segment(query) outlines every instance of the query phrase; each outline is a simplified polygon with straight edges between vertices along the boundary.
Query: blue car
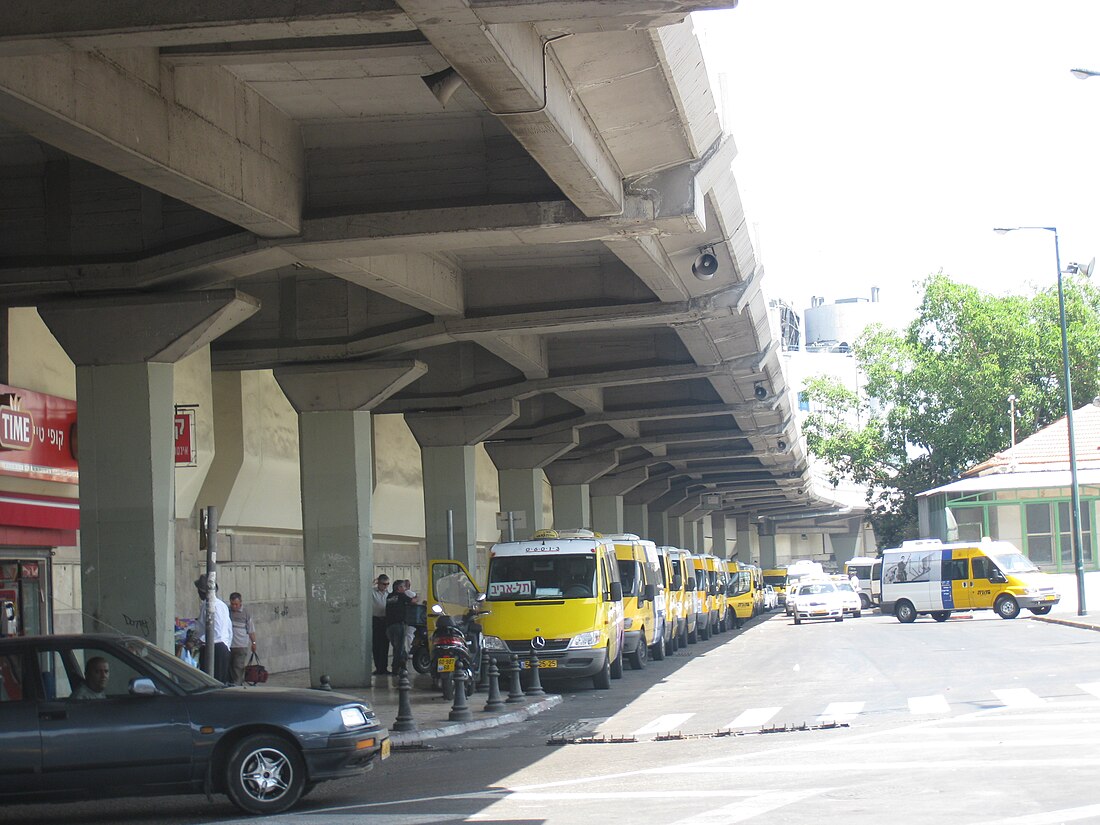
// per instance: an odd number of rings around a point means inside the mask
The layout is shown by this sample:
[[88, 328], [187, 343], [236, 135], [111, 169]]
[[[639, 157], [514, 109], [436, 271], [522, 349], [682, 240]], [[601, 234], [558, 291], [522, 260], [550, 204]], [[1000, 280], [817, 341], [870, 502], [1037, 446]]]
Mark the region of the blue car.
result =
[[286, 688], [228, 687], [140, 638], [108, 635], [60, 635], [0, 639], [0, 801], [65, 801], [84, 798], [191, 793], [225, 793], [236, 806], [251, 814], [273, 814], [288, 809], [319, 782], [361, 774], [389, 755], [388, 734], [368, 705], [358, 698], [331, 692]]

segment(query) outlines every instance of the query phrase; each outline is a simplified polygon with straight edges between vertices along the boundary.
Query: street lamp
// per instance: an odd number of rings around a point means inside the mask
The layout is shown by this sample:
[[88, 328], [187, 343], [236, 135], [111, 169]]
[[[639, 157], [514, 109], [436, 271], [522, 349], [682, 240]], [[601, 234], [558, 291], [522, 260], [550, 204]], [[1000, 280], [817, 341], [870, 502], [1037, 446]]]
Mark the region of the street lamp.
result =
[[1100, 72], [1098, 72], [1081, 68], [1076, 68], [1071, 70], [1071, 74], [1078, 79], [1084, 80], [1093, 77], [1100, 76]]
[[[1038, 226], [994, 227], [995, 232], [1002, 234], [1019, 230], [1035, 229], [1053, 232], [1056, 257], [1058, 294], [1059, 300], [1059, 320], [1061, 336], [1064, 385], [1071, 479], [1071, 492], [1072, 546], [1077, 586], [1078, 604], [1078, 616], [1086, 616], [1085, 586], [1082, 547], [1081, 519], [1073, 413], [1073, 405], [1070, 375], [1070, 365], [1066, 321], [1064, 292], [1057, 229], [1053, 227]], [[1086, 70], [1074, 70], [1075, 75], [1080, 71]]]

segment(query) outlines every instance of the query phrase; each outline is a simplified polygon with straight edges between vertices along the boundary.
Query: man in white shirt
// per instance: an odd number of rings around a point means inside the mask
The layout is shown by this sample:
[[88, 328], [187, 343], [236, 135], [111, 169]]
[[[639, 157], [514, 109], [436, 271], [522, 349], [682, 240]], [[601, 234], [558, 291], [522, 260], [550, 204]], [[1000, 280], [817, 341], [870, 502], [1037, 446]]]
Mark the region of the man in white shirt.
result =
[[375, 669], [373, 675], [385, 675], [389, 673], [387, 666], [389, 644], [387, 636], [385, 615], [386, 601], [389, 595], [389, 577], [385, 574], [380, 574], [375, 581], [375, 588], [371, 591], [372, 597], [372, 651]]
[[[231, 654], [230, 649], [233, 633], [232, 621], [228, 605], [215, 595], [213, 631], [214, 641], [214, 678], [224, 683], [228, 681]], [[197, 623], [199, 642], [205, 645], [208, 587], [206, 574], [203, 574], [194, 582], [202, 603]], [[200, 655], [200, 667], [205, 666], [205, 655]]]

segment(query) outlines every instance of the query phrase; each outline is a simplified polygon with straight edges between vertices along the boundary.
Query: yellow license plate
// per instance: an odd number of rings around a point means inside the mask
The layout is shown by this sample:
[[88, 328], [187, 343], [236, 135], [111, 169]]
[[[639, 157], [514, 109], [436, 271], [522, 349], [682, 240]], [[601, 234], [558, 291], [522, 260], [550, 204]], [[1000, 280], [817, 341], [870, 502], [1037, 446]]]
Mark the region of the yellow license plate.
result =
[[1056, 596], [1052, 595], [1046, 595], [1043, 600], [1050, 601], [1054, 601], [1056, 600]]
[[453, 672], [455, 669], [456, 658], [452, 657], [440, 657], [437, 662], [437, 672]]
[[[541, 659], [538, 664], [539, 669], [552, 669], [558, 666], [557, 660], [551, 659]], [[530, 662], [527, 658], [520, 661], [522, 669], [530, 669]]]
[[381, 747], [381, 759], [385, 759], [390, 756], [391, 746], [389, 738], [383, 740]]

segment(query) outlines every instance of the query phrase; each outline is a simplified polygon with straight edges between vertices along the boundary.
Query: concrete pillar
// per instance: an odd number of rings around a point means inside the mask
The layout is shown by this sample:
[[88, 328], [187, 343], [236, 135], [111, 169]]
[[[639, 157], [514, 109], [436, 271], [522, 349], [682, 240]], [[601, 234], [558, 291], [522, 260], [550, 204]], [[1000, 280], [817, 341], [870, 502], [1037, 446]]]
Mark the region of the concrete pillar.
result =
[[776, 567], [777, 560], [776, 556], [775, 533], [774, 523], [766, 520], [758, 524], [759, 544], [759, 563], [762, 568], [768, 569]]
[[79, 427], [82, 604], [87, 632], [117, 631], [141, 635], [167, 650], [174, 650], [175, 590], [175, 536], [173, 363], [198, 350], [257, 311], [258, 302], [233, 290], [104, 298], [52, 302], [39, 307], [40, 316], [76, 367], [77, 404]]
[[727, 540], [727, 522], [726, 513], [719, 511], [715, 511], [710, 514], [710, 518], [712, 541], [712, 552], [720, 558], [729, 558], [732, 551]]
[[625, 532], [633, 533], [652, 540], [649, 519], [648, 505], [644, 504], [627, 504], [624, 498], [623, 513], [623, 524]]
[[[594, 529], [605, 534], [632, 532], [626, 528], [626, 515], [625, 494], [646, 481], [647, 473], [643, 468], [623, 473], [604, 476], [590, 483], [592, 514]], [[644, 537], [646, 533], [635, 533]]]
[[525, 513], [526, 527], [515, 529], [515, 540], [529, 539], [535, 531], [550, 527], [544, 514], [546, 492], [545, 475], [541, 468], [577, 445], [575, 430], [566, 437], [561, 437], [551, 442], [492, 442], [485, 445], [487, 451], [498, 471], [498, 487], [501, 512]]
[[830, 537], [835, 561], [839, 569], [843, 570], [844, 563], [859, 554], [861, 534], [862, 516], [847, 519], [848, 532], [841, 534], [832, 533]]
[[[694, 521], [695, 545], [700, 553], [706, 551], [705, 534], [705, 524], [704, 520], [701, 519]], [[727, 555], [718, 555], [722, 549], [721, 545], [712, 545], [711, 552], [721, 558], [727, 558]]]
[[325, 674], [336, 689], [371, 685], [372, 657], [371, 585], [374, 575], [372, 522], [372, 439], [370, 409], [427, 371], [423, 363], [412, 361], [356, 367], [337, 365], [279, 368], [273, 375], [298, 414], [303, 530], [310, 679], [313, 687], [319, 687]]
[[754, 536], [748, 516], [737, 516], [735, 519], [735, 553], [738, 561], [750, 563], [754, 555]]
[[585, 484], [572, 484], [570, 485], [557, 485], [552, 487], [554, 528], [559, 530], [578, 529], [592, 529], [592, 518], [589, 485]]
[[664, 540], [665, 533], [663, 522], [659, 525], [654, 525], [648, 504], [668, 492], [671, 483], [665, 478], [659, 479], [648, 479], [624, 494], [624, 526], [626, 531], [654, 541], [659, 545], [668, 543]]
[[552, 486], [554, 525], [555, 529], [592, 528], [592, 519], [590, 492], [590, 483], [605, 474], [617, 465], [617, 456], [613, 453], [604, 453], [577, 459], [557, 460], [547, 465], [545, 471]]
[[452, 519], [454, 543], [454, 558], [464, 564], [474, 577], [478, 577], [477, 562], [476, 486], [474, 446], [518, 418], [518, 401], [480, 405], [459, 411], [410, 413], [405, 415], [405, 420], [421, 448], [421, 458], [424, 483], [424, 506], [427, 559], [448, 559], [448, 511]]
[[677, 544], [670, 535], [667, 511], [653, 509], [651, 505], [648, 509], [648, 515], [647, 520], [649, 533], [646, 537], [659, 546], [664, 545], [677, 546], [682, 547], [682, 544]]
[[665, 544], [693, 550], [695, 553], [700, 551], [694, 547], [694, 535], [687, 531], [684, 518], [680, 516], [666, 515], [666, 539]]

